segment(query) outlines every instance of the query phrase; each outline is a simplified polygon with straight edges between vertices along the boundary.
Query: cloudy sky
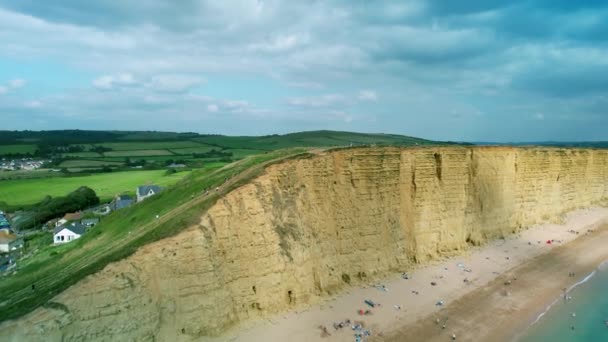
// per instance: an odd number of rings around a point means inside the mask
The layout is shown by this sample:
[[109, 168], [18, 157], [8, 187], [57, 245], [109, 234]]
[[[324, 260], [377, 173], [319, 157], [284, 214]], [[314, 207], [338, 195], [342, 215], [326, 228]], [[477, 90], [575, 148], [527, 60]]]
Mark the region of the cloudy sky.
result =
[[437, 0], [389, 1], [340, 0], [299, 1], [257, 0], [120, 0], [0, 0], [0, 129], [83, 129], [156, 130], [252, 135], [321, 129], [397, 133], [435, 139], [479, 141], [608, 140], [608, 2], [585, 0], [505, 1], [493, 0], [441, 1]]

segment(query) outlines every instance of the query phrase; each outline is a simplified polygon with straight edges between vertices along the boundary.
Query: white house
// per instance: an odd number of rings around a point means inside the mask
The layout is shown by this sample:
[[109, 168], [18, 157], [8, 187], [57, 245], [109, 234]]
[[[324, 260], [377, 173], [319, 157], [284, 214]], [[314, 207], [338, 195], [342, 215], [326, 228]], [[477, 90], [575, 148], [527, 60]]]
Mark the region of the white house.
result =
[[61, 226], [54, 229], [54, 244], [61, 244], [70, 242], [79, 238], [86, 232], [86, 227], [79, 223], [73, 221], [73, 223], [66, 225]]
[[23, 247], [24, 241], [22, 237], [4, 231], [0, 233], [0, 252], [6, 252], [6, 253], [14, 251]]
[[162, 190], [159, 186], [153, 185], [149, 185], [145, 186], [140, 186], [138, 187], [136, 192], [137, 196], [137, 202], [140, 202], [144, 200], [149, 197], [153, 196], [160, 192]]

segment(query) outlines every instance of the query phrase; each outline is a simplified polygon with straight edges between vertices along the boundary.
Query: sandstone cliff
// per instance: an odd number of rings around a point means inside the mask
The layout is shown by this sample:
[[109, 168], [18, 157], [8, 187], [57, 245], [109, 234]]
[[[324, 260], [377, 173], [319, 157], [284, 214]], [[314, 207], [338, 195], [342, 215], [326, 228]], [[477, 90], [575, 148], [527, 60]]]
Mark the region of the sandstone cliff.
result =
[[216, 335], [239, 322], [316, 302], [348, 285], [409, 268], [414, 264], [457, 253], [486, 240], [503, 236], [540, 222], [557, 219], [566, 211], [603, 202], [608, 199], [608, 151], [537, 148], [446, 147], [413, 149], [385, 148], [350, 149], [328, 153], [308, 159], [294, 160], [269, 167], [263, 175], [229, 194], [201, 216], [200, 224], [172, 237], [146, 246], [127, 259], [110, 265], [59, 295], [52, 302], [19, 320], [3, 323], [0, 328], [1, 340], [176, 340]]

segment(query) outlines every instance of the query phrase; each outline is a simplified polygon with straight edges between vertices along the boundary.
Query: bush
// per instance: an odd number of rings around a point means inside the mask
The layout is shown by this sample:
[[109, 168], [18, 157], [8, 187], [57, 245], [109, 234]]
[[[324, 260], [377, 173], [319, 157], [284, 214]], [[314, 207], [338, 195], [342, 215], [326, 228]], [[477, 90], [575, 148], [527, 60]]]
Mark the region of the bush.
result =
[[74, 212], [99, 204], [100, 201], [94, 190], [87, 187], [81, 187], [64, 197], [51, 198], [47, 197], [37, 205], [31, 208], [27, 217], [15, 223], [16, 228], [21, 229], [28, 229], [35, 228], [51, 219], [63, 216], [67, 213]]

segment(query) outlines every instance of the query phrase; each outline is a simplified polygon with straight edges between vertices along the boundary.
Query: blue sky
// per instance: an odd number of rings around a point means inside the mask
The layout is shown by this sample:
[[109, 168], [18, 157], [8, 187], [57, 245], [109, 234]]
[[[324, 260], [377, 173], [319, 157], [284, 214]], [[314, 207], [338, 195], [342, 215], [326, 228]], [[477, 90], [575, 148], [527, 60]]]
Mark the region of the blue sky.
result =
[[608, 140], [608, 1], [535, 0], [509, 1], [487, 0], [447, 1], [430, 0], [392, 1], [336, 0], [298, 1], [254, 0], [146, 0], [88, 0], [0, 0], [0, 129], [100, 129], [189, 131], [238, 135], [253, 135], [324, 129], [405, 134], [433, 139], [479, 141]]

